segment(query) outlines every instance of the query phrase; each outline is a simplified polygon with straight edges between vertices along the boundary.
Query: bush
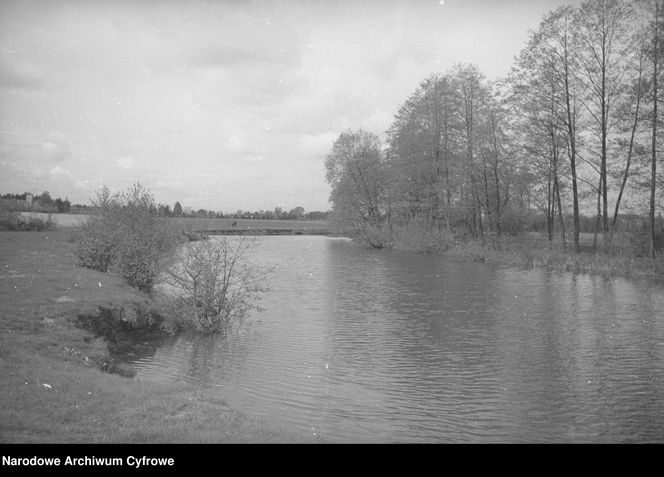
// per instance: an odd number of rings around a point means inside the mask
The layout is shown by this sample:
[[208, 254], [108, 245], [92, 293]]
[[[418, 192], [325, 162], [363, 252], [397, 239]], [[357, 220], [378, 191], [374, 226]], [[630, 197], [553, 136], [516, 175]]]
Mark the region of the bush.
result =
[[421, 252], [427, 252], [444, 251], [451, 247], [455, 242], [455, 238], [452, 232], [448, 232], [444, 230], [440, 230], [436, 227], [429, 230], [424, 220], [412, 219], [405, 225], [393, 225], [393, 247], [397, 249]]
[[78, 244], [74, 252], [82, 266], [104, 272], [110, 269], [116, 271], [127, 280], [130, 285], [144, 292], [151, 291], [168, 258], [174, 251], [178, 243], [175, 232], [168, 226], [167, 219], [157, 217], [157, 209], [152, 195], [138, 183], [123, 193], [111, 195], [107, 187], [102, 188], [97, 194], [97, 200], [92, 203], [99, 211], [97, 215], [90, 216], [80, 228], [76, 236]]
[[38, 217], [21, 215], [21, 212], [11, 211], [3, 207], [0, 210], [0, 230], [15, 231], [44, 231], [55, 230], [56, 224], [51, 215], [44, 219]]
[[176, 288], [180, 293], [170, 300], [170, 308], [188, 325], [203, 333], [214, 333], [228, 331], [235, 325], [241, 324], [249, 311], [258, 308], [257, 301], [264, 290], [263, 285], [265, 271], [254, 266], [247, 260], [256, 240], [244, 236], [229, 238], [224, 236], [212, 239], [193, 242], [185, 246], [181, 257], [177, 257], [166, 271], [165, 282]]
[[[501, 232], [510, 236], [517, 236], [525, 230], [537, 229], [535, 225], [537, 218], [529, 215], [527, 212], [516, 209], [509, 208], [504, 210], [501, 219]], [[546, 230], [546, 224], [541, 230]]]
[[[642, 219], [627, 230], [625, 232], [630, 245], [629, 250], [632, 254], [638, 257], [649, 256], [650, 252], [651, 235], [650, 222], [646, 219]], [[656, 251], [660, 251], [664, 250], [664, 232], [656, 230], [654, 247]]]
[[79, 227], [78, 231], [74, 233], [74, 240], [78, 242], [74, 252], [78, 259], [81, 266], [103, 272], [107, 272], [117, 252], [118, 244], [115, 235], [117, 230], [112, 228], [112, 221], [102, 215], [97, 216], [91, 216]]

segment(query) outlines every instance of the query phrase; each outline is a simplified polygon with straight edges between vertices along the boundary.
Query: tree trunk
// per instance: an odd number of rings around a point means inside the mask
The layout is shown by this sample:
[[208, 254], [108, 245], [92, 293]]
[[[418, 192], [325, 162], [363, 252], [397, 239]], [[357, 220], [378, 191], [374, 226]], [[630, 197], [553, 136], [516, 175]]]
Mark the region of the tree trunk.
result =
[[579, 216], [579, 208], [578, 189], [576, 167], [576, 160], [577, 154], [576, 147], [575, 114], [572, 109], [569, 63], [568, 41], [567, 37], [568, 33], [566, 24], [564, 35], [564, 81], [565, 91], [564, 89], [567, 120], [567, 131], [572, 181], [573, 203], [574, 244], [574, 249], [575, 253], [579, 253], [580, 249], [579, 242], [580, 229]]
[[642, 93], [641, 88], [641, 83], [643, 67], [643, 53], [641, 53], [639, 67], [638, 85], [635, 109], [634, 120], [632, 124], [626, 162], [625, 171], [624, 171], [618, 196], [616, 202], [610, 230], [610, 249], [613, 254], [613, 241], [620, 205], [629, 174], [636, 132], [638, 124], [641, 98]]
[[659, 0], [656, 0], [653, 39], [653, 77], [652, 81], [653, 93], [653, 111], [652, 126], [651, 173], [650, 196], [650, 255], [653, 260], [655, 257], [655, 203], [656, 181], [657, 145], [658, 121], [658, 91], [659, 41], [659, 23], [660, 5]]

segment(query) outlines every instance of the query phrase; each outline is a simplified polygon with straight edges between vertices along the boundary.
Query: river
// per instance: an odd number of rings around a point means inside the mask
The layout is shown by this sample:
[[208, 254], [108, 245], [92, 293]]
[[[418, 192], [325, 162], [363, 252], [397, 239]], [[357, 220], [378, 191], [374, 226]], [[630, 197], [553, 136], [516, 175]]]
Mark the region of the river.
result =
[[158, 344], [137, 344], [125, 357], [138, 370], [137, 378], [161, 381], [185, 381], [217, 390], [230, 406], [283, 430], [327, 442], [664, 442], [664, 285], [653, 281], [571, 274], [540, 269], [522, 270], [479, 264], [450, 262], [441, 257], [385, 250], [369, 250], [346, 239], [315, 236], [259, 237], [255, 261], [273, 269], [269, 276], [269, 289], [261, 303], [264, 311], [254, 312], [241, 332], [225, 337], [177, 336]]

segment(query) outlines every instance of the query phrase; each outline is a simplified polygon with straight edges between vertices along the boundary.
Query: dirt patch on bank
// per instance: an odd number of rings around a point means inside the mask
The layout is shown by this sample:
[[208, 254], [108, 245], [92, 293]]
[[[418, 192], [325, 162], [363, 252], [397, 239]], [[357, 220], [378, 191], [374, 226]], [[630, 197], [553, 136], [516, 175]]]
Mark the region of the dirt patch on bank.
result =
[[133, 377], [137, 373], [134, 368], [123, 360], [127, 353], [127, 349], [133, 349], [136, 343], [152, 346], [143, 346], [142, 349], [154, 352], [161, 343], [165, 336], [170, 336], [175, 331], [168, 325], [169, 321], [147, 301], [119, 305], [105, 306], [100, 306], [95, 313], [82, 313], [77, 316], [77, 326], [91, 332], [97, 337], [105, 340], [108, 350], [108, 355], [104, 356], [95, 363], [102, 371], [119, 374], [125, 377]]

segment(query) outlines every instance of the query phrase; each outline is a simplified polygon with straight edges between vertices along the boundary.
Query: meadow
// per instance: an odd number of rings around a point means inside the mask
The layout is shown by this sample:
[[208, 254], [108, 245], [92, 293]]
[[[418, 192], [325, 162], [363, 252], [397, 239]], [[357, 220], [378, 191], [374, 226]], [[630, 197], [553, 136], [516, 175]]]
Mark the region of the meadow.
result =
[[68, 443], [111, 442], [120, 443], [151, 442], [295, 442], [303, 438], [271, 428], [230, 408], [221, 396], [211, 390], [186, 384], [162, 384], [136, 378], [130, 379], [101, 371], [97, 365], [108, 356], [107, 342], [76, 325], [79, 316], [96, 313], [100, 306], [114, 306], [145, 302], [148, 298], [130, 287], [119, 276], [78, 267], [73, 256], [72, 228], [52, 232], [0, 232], [0, 388], [0, 443]]

